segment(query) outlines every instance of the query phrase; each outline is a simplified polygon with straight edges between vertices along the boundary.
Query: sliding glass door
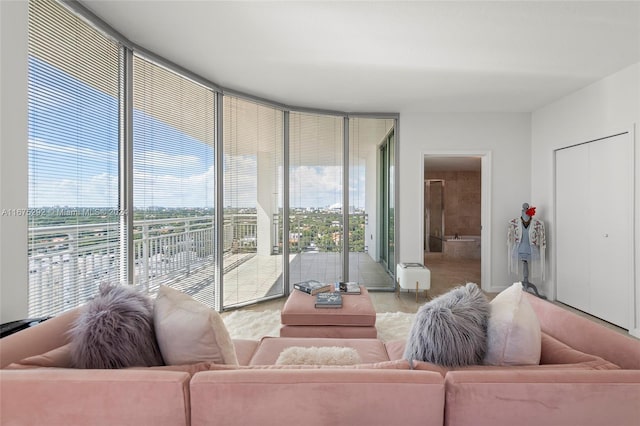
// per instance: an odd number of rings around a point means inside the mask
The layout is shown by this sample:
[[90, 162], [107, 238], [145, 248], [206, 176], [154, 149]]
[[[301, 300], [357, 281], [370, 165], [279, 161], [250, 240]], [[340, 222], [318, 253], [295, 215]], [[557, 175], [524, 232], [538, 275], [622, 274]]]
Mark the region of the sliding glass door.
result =
[[381, 218], [380, 229], [381, 233], [380, 246], [381, 260], [386, 269], [391, 275], [395, 275], [394, 269], [395, 261], [395, 141], [394, 132], [392, 129], [382, 142], [379, 151], [380, 191], [381, 195], [379, 206], [379, 210]]
[[344, 234], [343, 207], [343, 137], [344, 121], [343, 117], [292, 112], [290, 118], [289, 163], [289, 217], [290, 227], [288, 244], [290, 253], [289, 268], [291, 284], [299, 281], [311, 279], [329, 283], [343, 279], [343, 265], [342, 250]]
[[[363, 118], [357, 117], [349, 119], [349, 226], [348, 230], [349, 240], [349, 280], [358, 282], [370, 288], [387, 288], [393, 285], [393, 280], [386, 270], [386, 263], [381, 262], [380, 242], [387, 239], [378, 225], [383, 222], [378, 204], [386, 192], [378, 191], [377, 182], [381, 180], [380, 172], [383, 168], [378, 165], [378, 148], [381, 144], [386, 145], [389, 132], [393, 129], [395, 120], [391, 119]], [[389, 171], [385, 168], [385, 177]]]
[[236, 97], [225, 96], [223, 108], [224, 124], [223, 152], [224, 196], [223, 206], [224, 222], [220, 230], [223, 235], [223, 308], [251, 303], [261, 299], [282, 295], [284, 291], [282, 277], [283, 261], [282, 257], [283, 241], [283, 139], [284, 113], [280, 110]]

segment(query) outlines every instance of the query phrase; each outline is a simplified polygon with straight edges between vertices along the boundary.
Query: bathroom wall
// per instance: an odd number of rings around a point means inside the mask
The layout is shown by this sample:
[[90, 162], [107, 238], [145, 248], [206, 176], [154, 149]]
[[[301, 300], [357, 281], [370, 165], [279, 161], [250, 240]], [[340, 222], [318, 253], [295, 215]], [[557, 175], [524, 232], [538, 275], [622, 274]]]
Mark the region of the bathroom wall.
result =
[[480, 235], [481, 225], [481, 172], [469, 171], [436, 171], [430, 172], [427, 170], [425, 179], [441, 179], [445, 180], [445, 191], [444, 195], [445, 215], [445, 236], [452, 236], [456, 233], [461, 236], [476, 236]]

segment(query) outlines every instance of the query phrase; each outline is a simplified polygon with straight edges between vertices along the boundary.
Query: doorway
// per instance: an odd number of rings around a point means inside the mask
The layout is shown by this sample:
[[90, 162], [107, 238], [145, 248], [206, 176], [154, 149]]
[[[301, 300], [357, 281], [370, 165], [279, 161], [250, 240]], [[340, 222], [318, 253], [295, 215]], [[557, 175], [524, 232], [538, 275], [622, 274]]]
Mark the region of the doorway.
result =
[[434, 296], [467, 282], [475, 282], [488, 292], [490, 288], [490, 169], [490, 152], [425, 152], [423, 156], [423, 181], [424, 179], [422, 233], [423, 237], [425, 265], [432, 270], [432, 292]]

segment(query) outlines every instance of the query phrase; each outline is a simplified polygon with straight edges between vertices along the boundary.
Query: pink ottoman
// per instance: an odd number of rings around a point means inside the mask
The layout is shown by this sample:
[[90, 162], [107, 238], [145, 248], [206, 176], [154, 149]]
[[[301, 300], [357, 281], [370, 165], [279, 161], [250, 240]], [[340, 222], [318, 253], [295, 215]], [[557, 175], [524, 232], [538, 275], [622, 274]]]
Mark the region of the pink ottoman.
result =
[[377, 331], [375, 327], [376, 312], [366, 288], [361, 287], [362, 291], [360, 295], [354, 294], [342, 295], [343, 306], [337, 309], [315, 308], [315, 297], [294, 289], [287, 300], [281, 312], [281, 324], [280, 337], [310, 337], [333, 338], [377, 338]]

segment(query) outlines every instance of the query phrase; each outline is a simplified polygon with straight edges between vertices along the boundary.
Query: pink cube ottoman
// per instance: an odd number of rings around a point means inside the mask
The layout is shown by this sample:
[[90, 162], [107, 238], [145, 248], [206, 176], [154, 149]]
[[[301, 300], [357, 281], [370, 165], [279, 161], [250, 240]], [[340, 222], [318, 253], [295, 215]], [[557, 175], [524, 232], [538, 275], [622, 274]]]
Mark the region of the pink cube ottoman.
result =
[[333, 338], [377, 338], [377, 331], [375, 327], [376, 311], [366, 288], [361, 285], [361, 294], [354, 294], [342, 295], [343, 307], [334, 309], [330, 308], [315, 308], [315, 297], [295, 289], [286, 301], [281, 313], [281, 324], [280, 337], [310, 337]]

